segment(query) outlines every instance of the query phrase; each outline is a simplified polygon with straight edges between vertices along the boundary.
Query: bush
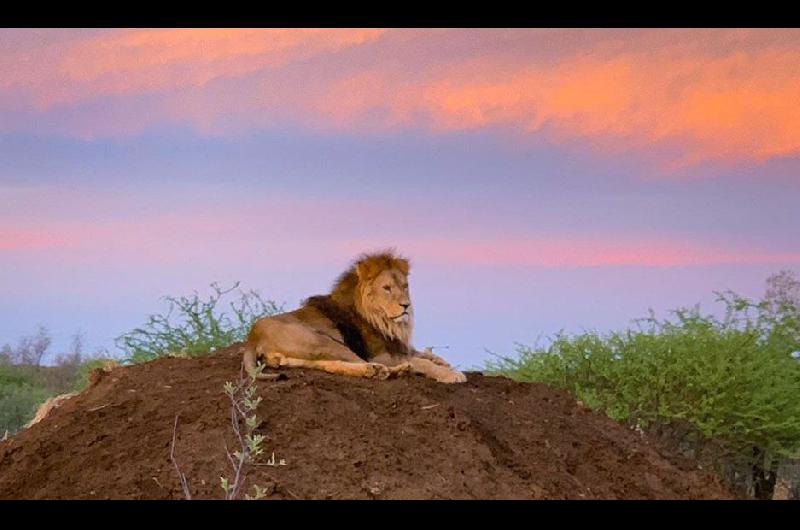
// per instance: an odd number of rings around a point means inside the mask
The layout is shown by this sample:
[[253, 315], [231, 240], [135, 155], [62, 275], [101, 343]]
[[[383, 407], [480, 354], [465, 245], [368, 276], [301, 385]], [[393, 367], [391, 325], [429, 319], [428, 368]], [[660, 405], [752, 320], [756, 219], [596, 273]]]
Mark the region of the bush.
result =
[[13, 433], [18, 430], [33, 417], [38, 406], [51, 395], [45, 387], [35, 384], [31, 374], [14, 366], [4, 364], [0, 366], [0, 438], [2, 438], [5, 432]]
[[543, 382], [569, 390], [587, 405], [633, 426], [669, 436], [673, 442], [695, 454], [713, 448], [713, 462], [719, 472], [751, 476], [748, 486], [756, 496], [767, 495], [761, 482], [773, 480], [779, 457], [800, 449], [800, 362], [792, 354], [800, 348], [800, 304], [785, 304], [778, 309], [768, 298], [757, 303], [728, 291], [718, 295], [726, 309], [724, 319], [701, 314], [698, 308], [675, 310], [673, 319], [657, 320], [654, 315], [639, 321], [638, 329], [602, 334], [590, 332], [571, 336], [560, 333], [547, 348], [530, 348], [519, 344], [516, 357], [501, 357], [487, 365], [488, 372], [506, 375], [518, 380]]
[[76, 370], [69, 391], [72, 392], [79, 392], [88, 386], [89, 379], [89, 374], [96, 369], [105, 367], [108, 362], [116, 362], [116, 360], [109, 357], [94, 357], [89, 359], [83, 360]]
[[[116, 344], [127, 356], [124, 361], [134, 363], [146, 361], [171, 354], [198, 356], [244, 339], [255, 320], [261, 317], [279, 313], [283, 309], [270, 300], [264, 300], [257, 292], [237, 290], [240, 282], [236, 282], [230, 289], [222, 289], [215, 283], [211, 283], [212, 293], [205, 301], [195, 292], [192, 296], [165, 297], [169, 307], [166, 314], [150, 315], [145, 325], [116, 338]], [[228, 304], [231, 314], [219, 311], [223, 298], [236, 289], [239, 297]]]

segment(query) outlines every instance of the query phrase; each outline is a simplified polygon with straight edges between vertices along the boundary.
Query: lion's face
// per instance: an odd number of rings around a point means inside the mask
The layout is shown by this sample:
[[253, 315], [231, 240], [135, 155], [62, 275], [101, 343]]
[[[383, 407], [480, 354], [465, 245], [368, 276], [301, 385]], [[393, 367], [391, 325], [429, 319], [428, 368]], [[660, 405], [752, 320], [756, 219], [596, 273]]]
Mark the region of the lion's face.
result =
[[382, 271], [371, 283], [368, 287], [371, 305], [388, 319], [397, 323], [408, 323], [410, 319], [411, 301], [408, 286], [408, 278], [396, 269]]
[[403, 260], [398, 260], [396, 265], [382, 270], [370, 270], [368, 266], [359, 271], [359, 284], [360, 302], [358, 306], [364, 317], [388, 337], [400, 340], [406, 344], [410, 342], [413, 320], [413, 309], [410, 297], [408, 279], [408, 264]]

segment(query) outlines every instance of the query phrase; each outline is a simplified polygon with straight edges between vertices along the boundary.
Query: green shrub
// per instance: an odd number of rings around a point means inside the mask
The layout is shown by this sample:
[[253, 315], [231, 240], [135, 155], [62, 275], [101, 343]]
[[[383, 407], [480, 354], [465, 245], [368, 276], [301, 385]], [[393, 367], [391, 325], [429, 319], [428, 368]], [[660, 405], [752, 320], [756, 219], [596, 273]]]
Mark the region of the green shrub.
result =
[[735, 466], [738, 470], [756, 468], [770, 472], [779, 457], [800, 449], [800, 361], [792, 354], [800, 349], [800, 304], [785, 304], [779, 307], [767, 299], [757, 303], [728, 291], [718, 295], [726, 310], [723, 318], [700, 314], [699, 308], [676, 310], [672, 319], [657, 320], [654, 315], [639, 321], [636, 329], [604, 334], [590, 332], [574, 335], [558, 334], [549, 346], [532, 348], [518, 345], [516, 357], [499, 357], [487, 365], [487, 372], [505, 375], [517, 380], [542, 382], [567, 389], [588, 406], [637, 427], [664, 431], [665, 427], [681, 433], [679, 442], [697, 450], [713, 444], [718, 468]]
[[104, 367], [107, 362], [116, 360], [106, 357], [97, 357], [84, 360], [81, 363], [77, 368], [74, 378], [72, 382], [70, 392], [81, 392], [88, 384], [89, 374], [95, 369]]
[[52, 395], [45, 387], [36, 384], [28, 371], [22, 370], [15, 366], [9, 365], [0, 365], [0, 439], [6, 431], [13, 433], [18, 430], [33, 417], [38, 406]]
[[[194, 356], [201, 355], [244, 339], [254, 321], [261, 317], [279, 313], [283, 309], [270, 300], [265, 300], [255, 291], [240, 291], [236, 282], [230, 289], [222, 289], [215, 283], [211, 283], [212, 293], [205, 301], [195, 292], [192, 296], [165, 297], [169, 307], [166, 314], [150, 315], [144, 325], [120, 336], [116, 340], [117, 345], [126, 355], [125, 361], [133, 363], [141, 362], [172, 354]], [[222, 299], [235, 290], [239, 294], [238, 298], [228, 303], [229, 313], [222, 311]]]

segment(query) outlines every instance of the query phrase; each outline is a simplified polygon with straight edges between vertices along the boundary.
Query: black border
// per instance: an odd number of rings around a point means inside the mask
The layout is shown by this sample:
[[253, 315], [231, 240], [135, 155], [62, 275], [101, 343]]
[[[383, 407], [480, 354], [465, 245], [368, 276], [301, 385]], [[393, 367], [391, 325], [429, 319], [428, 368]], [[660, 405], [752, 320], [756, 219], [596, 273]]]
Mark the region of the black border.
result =
[[789, 501], [629, 501], [505, 501], [237, 501], [231, 502], [215, 501], [0, 501], [0, 510], [7, 522], [16, 514], [28, 522], [35, 513], [38, 522], [40, 517], [52, 517], [59, 522], [66, 521], [65, 517], [77, 516], [80, 525], [95, 521], [104, 525], [124, 521], [126, 526], [147, 523], [173, 524], [185, 527], [195, 521], [220, 527], [235, 525], [239, 527], [251, 519], [259, 525], [276, 525], [286, 523], [308, 525], [321, 518], [325, 526], [414, 527], [427, 523], [444, 523], [449, 528], [461, 524], [492, 530], [499, 526], [518, 525], [535, 526], [547, 523], [584, 522], [594, 525], [605, 521], [615, 528], [624, 527], [640, 529], [654, 524], [674, 526], [700, 522], [706, 518], [716, 527], [731, 523], [780, 526], [780, 517], [787, 517], [790, 526], [797, 521], [800, 510], [800, 503]]
[[[242, 502], [236, 503], [201, 501], [171, 503], [164, 501], [0, 501], [0, 510], [8, 523], [15, 514], [30, 522], [32, 514], [61, 520], [65, 516], [81, 516], [79, 524], [87, 522], [86, 515], [104, 525], [119, 521], [134, 524], [138, 522], [173, 522], [184, 525], [193, 520], [208, 524], [241, 524], [241, 516], [257, 518], [262, 524], [309, 522], [317, 517], [334, 516], [336, 523], [351, 525], [417, 524], [438, 520], [452, 524], [466, 523], [473, 525], [541, 524], [551, 517], [556, 522], [588, 520], [592, 524], [606, 519], [616, 527], [660, 524], [681, 524], [707, 517], [719, 526], [728, 522], [776, 524], [764, 518], [786, 516], [796, 523], [800, 514], [800, 503], [767, 501], [329, 501]], [[113, 11], [94, 8], [81, 11], [71, 4], [60, 8], [51, 6], [4, 14], [2, 26], [7, 28], [128, 27], [417, 27], [579, 27], [583, 28], [630, 27], [661, 28], [800, 27], [797, 9], [760, 7], [755, 13], [753, 7], [698, 8], [664, 3], [635, 8], [603, 5], [588, 7], [565, 3], [547, 6], [515, 4], [467, 7], [463, 6], [435, 12], [432, 8], [408, 4], [347, 11], [343, 9], [321, 9], [310, 4], [301, 6], [294, 12], [266, 3], [254, 11], [244, 6], [172, 7], [131, 4], [118, 4]]]
[[548, 27], [557, 28], [794, 28], [800, 27], [800, 10], [790, 3], [779, 6], [725, 5], [677, 3], [627, 4], [551, 2], [530, 3], [518, 2], [473, 4], [461, 3], [452, 5], [428, 3], [374, 3], [359, 5], [254, 3], [246, 4], [159, 4], [126, 2], [102, 7], [77, 7], [74, 3], [43, 7], [32, 4], [22, 7], [18, 4], [5, 12], [0, 25], [7, 28], [82, 28], [105, 27], [131, 28], [204, 27], [362, 27], [425, 28], [437, 27], [492, 28]]

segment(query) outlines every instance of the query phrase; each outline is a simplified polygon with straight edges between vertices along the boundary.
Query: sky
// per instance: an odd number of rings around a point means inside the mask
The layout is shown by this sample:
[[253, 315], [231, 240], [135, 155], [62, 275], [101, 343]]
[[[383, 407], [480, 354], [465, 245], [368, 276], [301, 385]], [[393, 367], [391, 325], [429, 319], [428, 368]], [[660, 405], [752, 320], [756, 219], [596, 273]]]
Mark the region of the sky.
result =
[[81, 330], [91, 348], [113, 348], [113, 338], [166, 308], [163, 295], [208, 294], [211, 281], [230, 286], [235, 280], [292, 310], [307, 296], [326, 292], [337, 275], [360, 253], [392, 246], [410, 258], [415, 346], [449, 346], [438, 352], [461, 367], [480, 366], [492, 353], [512, 354], [516, 343], [537, 344], [556, 332], [627, 328], [632, 319], [699, 303], [706, 312], [716, 310], [714, 291], [730, 289], [754, 298], [763, 294], [765, 277], [782, 269], [800, 270], [800, 30], [591, 29], [0, 29], [0, 344], [11, 343], [45, 325], [54, 334], [54, 354]]

